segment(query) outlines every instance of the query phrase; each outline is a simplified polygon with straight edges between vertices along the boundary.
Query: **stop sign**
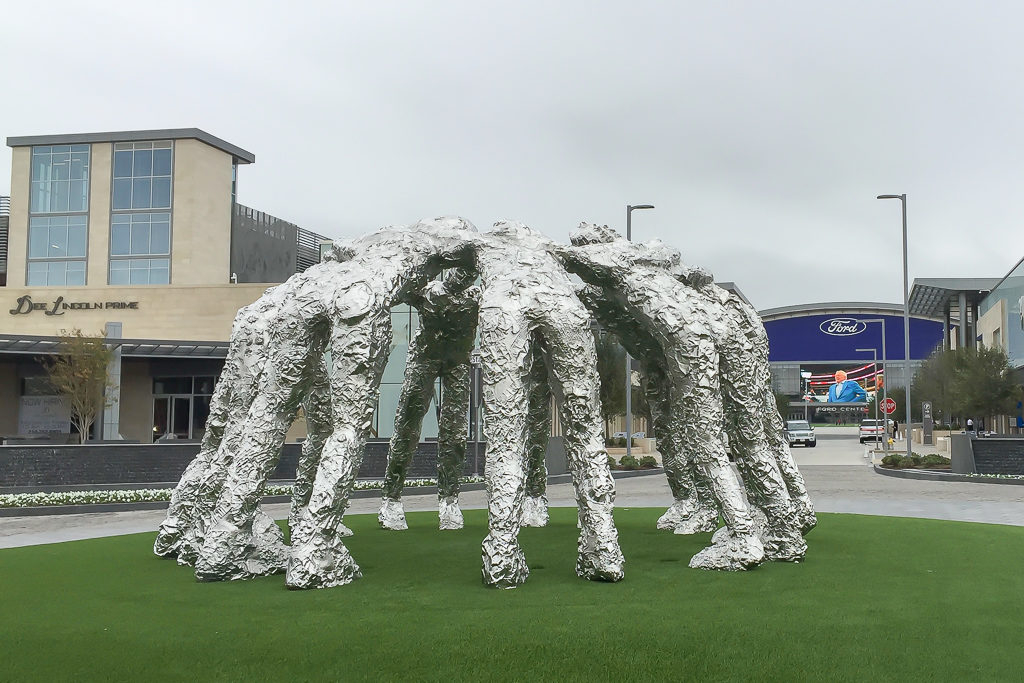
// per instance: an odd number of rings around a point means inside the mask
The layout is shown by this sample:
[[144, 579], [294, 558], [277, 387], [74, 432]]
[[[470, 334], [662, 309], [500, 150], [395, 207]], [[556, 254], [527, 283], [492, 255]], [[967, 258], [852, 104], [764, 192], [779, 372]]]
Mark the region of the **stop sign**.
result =
[[890, 397], [885, 399], [881, 405], [883, 412], [888, 415], [893, 413], [896, 409], [896, 404], [895, 400]]

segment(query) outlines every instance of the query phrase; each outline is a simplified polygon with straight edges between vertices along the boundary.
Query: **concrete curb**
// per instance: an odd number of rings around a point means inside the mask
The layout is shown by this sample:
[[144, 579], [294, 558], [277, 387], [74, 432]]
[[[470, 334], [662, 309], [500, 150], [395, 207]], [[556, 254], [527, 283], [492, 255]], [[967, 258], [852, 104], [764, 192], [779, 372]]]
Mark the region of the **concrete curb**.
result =
[[[149, 501], [130, 503], [106, 503], [9, 508], [0, 508], [0, 518], [8, 517], [59, 515], [120, 512], [130, 511], [167, 509], [169, 501]], [[655, 469], [628, 471], [613, 471], [613, 478], [620, 479], [659, 474], [665, 473], [663, 467]], [[405, 488], [402, 496], [419, 495], [437, 495], [437, 486], [418, 486]], [[379, 489], [353, 491], [350, 497], [354, 499], [376, 498], [381, 496]], [[548, 479], [548, 485], [571, 483], [571, 474], [551, 475]], [[289, 503], [291, 499], [287, 496], [268, 496], [261, 499], [263, 504]], [[485, 489], [485, 483], [465, 483], [460, 486], [460, 491], [476, 491]], [[105, 486], [87, 490], [109, 490], [117, 487]], [[163, 486], [153, 486], [144, 488], [173, 488], [174, 484]], [[275, 484], [289, 484], [292, 482], [271, 482]], [[81, 486], [72, 490], [84, 490]]]
[[1024, 485], [1024, 479], [1006, 479], [982, 476], [974, 477], [937, 471], [915, 470], [894, 470], [873, 465], [874, 471], [878, 474], [891, 477], [929, 481], [959, 482], [993, 484]]

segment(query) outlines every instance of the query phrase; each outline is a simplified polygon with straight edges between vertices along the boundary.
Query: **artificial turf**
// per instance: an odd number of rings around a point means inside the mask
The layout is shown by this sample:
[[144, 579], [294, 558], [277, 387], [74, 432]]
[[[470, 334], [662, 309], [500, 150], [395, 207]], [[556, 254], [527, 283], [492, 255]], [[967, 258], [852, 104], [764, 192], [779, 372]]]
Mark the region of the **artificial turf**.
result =
[[617, 509], [616, 518], [627, 563], [625, 580], [613, 585], [575, 578], [575, 511], [555, 508], [548, 528], [523, 530], [521, 538], [532, 573], [525, 586], [508, 592], [481, 586], [479, 544], [485, 532], [485, 512], [467, 510], [465, 530], [438, 532], [436, 513], [410, 513], [407, 533], [379, 531], [374, 516], [346, 516], [356, 535], [346, 540], [365, 576], [349, 586], [325, 590], [287, 591], [281, 576], [226, 583], [196, 583], [189, 569], [151, 555], [152, 533], [0, 551], [0, 680], [283, 680], [838, 680], [1019, 680], [1024, 673], [1024, 528], [912, 519], [822, 514], [804, 563], [768, 564], [748, 573], [717, 573], [688, 569], [687, 559], [709, 541], [709, 535], [682, 537], [653, 529], [660, 509]]

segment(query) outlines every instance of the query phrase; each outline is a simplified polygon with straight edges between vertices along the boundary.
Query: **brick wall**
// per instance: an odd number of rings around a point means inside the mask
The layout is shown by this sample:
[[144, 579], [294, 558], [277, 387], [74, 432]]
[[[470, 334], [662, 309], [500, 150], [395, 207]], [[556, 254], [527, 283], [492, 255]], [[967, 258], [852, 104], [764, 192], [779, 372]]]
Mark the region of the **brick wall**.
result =
[[[0, 490], [23, 489], [45, 490], [49, 486], [57, 487], [117, 484], [153, 484], [176, 483], [186, 467], [198, 452], [199, 443], [182, 444], [112, 444], [49, 446], [0, 446]], [[382, 478], [385, 472], [388, 449], [388, 441], [369, 441], [359, 473], [359, 478]], [[420, 443], [409, 469], [409, 477], [436, 477], [437, 442]], [[293, 479], [301, 448], [300, 444], [286, 444], [271, 480]], [[473, 475], [473, 447], [470, 443], [463, 474]], [[480, 466], [482, 471], [485, 446], [480, 444]]]

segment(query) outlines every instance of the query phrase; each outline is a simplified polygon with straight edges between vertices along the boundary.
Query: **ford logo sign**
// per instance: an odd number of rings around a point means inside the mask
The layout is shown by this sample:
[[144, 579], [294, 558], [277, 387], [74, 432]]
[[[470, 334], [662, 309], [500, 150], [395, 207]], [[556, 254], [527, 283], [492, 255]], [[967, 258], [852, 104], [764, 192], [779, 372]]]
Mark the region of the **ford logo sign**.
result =
[[858, 334], [866, 330], [868, 324], [853, 318], [834, 318], [823, 321], [819, 326], [820, 330], [826, 334], [834, 336], [849, 336]]

